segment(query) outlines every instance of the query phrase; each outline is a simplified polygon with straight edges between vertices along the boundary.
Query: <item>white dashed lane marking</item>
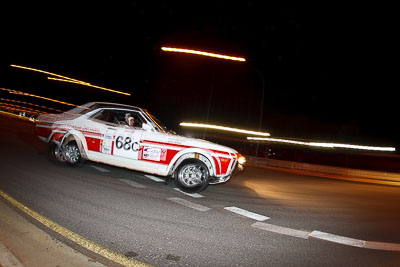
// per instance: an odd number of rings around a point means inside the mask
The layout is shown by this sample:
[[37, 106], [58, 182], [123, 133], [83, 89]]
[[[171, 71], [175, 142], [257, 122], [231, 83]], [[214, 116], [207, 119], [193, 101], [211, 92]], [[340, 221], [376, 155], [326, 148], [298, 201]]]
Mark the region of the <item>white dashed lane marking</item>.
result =
[[270, 232], [286, 235], [299, 238], [308, 239], [316, 239], [339, 244], [356, 247], [363, 248], [380, 250], [395, 251], [400, 252], [400, 243], [391, 243], [368, 241], [362, 240], [328, 233], [315, 230], [311, 232], [293, 229], [270, 224], [265, 223], [261, 222], [257, 222], [251, 225], [253, 227]]
[[381, 250], [396, 251], [400, 252], [400, 244], [398, 243], [389, 243], [379, 242], [369, 241], [365, 241], [365, 248]]
[[309, 237], [313, 238], [332, 242], [350, 246], [359, 247], [365, 247], [365, 241], [351, 238], [337, 235], [323, 232], [319, 231], [312, 231], [309, 235]]
[[174, 188], [174, 190], [175, 190], [186, 195], [190, 196], [194, 198], [200, 198], [204, 197], [204, 196], [197, 193], [188, 193], [183, 191], [178, 188]]
[[312, 231], [308, 237], [327, 241], [345, 245], [356, 247], [364, 248], [381, 250], [396, 251], [400, 251], [400, 244], [396, 243], [389, 243], [381, 242], [367, 241], [351, 238], [337, 235], [319, 231]]
[[180, 198], [168, 198], [168, 200], [169, 200], [176, 203], [193, 209], [204, 212], [210, 210], [211, 210], [211, 208], [194, 203]]
[[249, 218], [259, 221], [264, 221], [269, 219], [269, 217], [255, 213], [249, 211], [236, 207], [226, 207], [223, 209], [225, 209], [232, 212]]
[[306, 239], [308, 239], [310, 232], [293, 229], [279, 226], [265, 223], [261, 222], [257, 222], [253, 224], [252, 223], [252, 227], [258, 228], [263, 230], [280, 234], [296, 237]]
[[143, 189], [143, 188], [147, 188], [147, 186], [134, 182], [130, 180], [121, 179], [119, 180], [130, 185], [131, 186], [132, 186], [136, 188]]
[[92, 165], [90, 165], [91, 167], [99, 171], [104, 172], [110, 172], [110, 171], [101, 167], [96, 166]]
[[159, 182], [164, 182], [164, 180], [154, 176], [150, 175], [143, 175], [146, 177], [154, 181]]
[[[400, 252], [400, 243], [391, 243], [368, 241], [332, 234], [315, 230], [313, 231], [307, 231], [292, 229], [262, 222], [270, 219], [269, 217], [255, 213], [236, 207], [225, 207], [224, 209], [232, 212], [258, 221], [250, 226], [263, 230], [279, 234], [305, 239], [316, 239], [354, 247], [380, 250], [395, 251]], [[195, 210], [204, 212], [212, 209], [211, 208], [201, 205], [179, 198], [168, 198], [168, 200]], [[147, 186], [129, 180], [121, 179], [119, 180], [133, 187], [141, 189], [147, 188]], [[187, 193], [175, 187], [174, 190], [194, 198], [201, 198], [205, 196], [196, 193]], [[143, 175], [146, 177], [156, 182], [164, 182], [164, 180], [152, 175]], [[105, 173], [110, 171], [104, 168], [98, 166], [90, 165], [92, 168]]]

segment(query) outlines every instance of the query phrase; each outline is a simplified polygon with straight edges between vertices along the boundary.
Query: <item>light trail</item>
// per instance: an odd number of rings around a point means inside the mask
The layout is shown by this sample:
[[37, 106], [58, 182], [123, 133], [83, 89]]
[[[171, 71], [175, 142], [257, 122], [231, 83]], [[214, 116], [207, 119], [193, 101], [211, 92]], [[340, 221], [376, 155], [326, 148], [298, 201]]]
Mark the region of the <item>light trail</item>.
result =
[[212, 57], [229, 60], [245, 62], [247, 60], [244, 58], [240, 57], [236, 57], [219, 54], [211, 53], [202, 51], [194, 50], [179, 48], [165, 47], [161, 47], [162, 50], [168, 52], [174, 52], [191, 54], [205, 56]]
[[42, 99], [58, 103], [66, 105], [71, 106], [79, 107], [79, 105], [77, 105], [61, 101], [49, 98], [36, 95], [19, 91], [15, 90], [13, 90], [5, 88], [0, 88], [0, 90], [7, 91], [10, 93], [20, 95], [28, 96]]
[[34, 122], [37, 120], [33, 118], [29, 118], [22, 116], [18, 115], [8, 112], [0, 110], [0, 115], [3, 115], [16, 118], [30, 121]]
[[53, 80], [65, 82], [75, 83], [77, 84], [91, 87], [116, 93], [125, 95], [129, 96], [132, 94], [124, 92], [111, 89], [94, 85], [90, 84], [90, 83], [75, 79], [61, 75], [46, 71], [34, 68], [18, 65], [12, 64], [9, 66], [16, 68], [18, 68], [41, 73], [48, 74], [48, 75], [58, 77], [58, 78], [51, 77], [47, 77], [48, 79]]
[[49, 107], [44, 106], [40, 105], [27, 102], [15, 100], [12, 99], [0, 98], [0, 101], [3, 101], [16, 103], [24, 105], [28, 105], [41, 108], [52, 110], [58, 112], [63, 112], [63, 111]]
[[180, 123], [180, 126], [189, 127], [205, 128], [226, 131], [235, 132], [239, 133], [256, 135], [263, 136], [270, 136], [270, 134], [268, 133], [254, 131], [241, 129], [228, 127], [222, 126], [213, 125], [196, 123], [189, 123], [184, 122]]
[[37, 113], [47, 113], [45, 112], [40, 110], [27, 107], [13, 104], [8, 103], [0, 102], [0, 107], [2, 107], [8, 109], [8, 108], [11, 109], [22, 111]]
[[47, 77], [47, 79], [52, 80], [64, 82], [67, 82], [79, 84], [83, 85], [90, 86], [90, 83], [87, 83], [85, 82], [72, 80], [59, 78], [49, 77]]
[[248, 140], [262, 141], [275, 142], [291, 144], [297, 145], [301, 145], [313, 147], [332, 148], [342, 148], [355, 149], [364, 150], [383, 151], [387, 151], [394, 152], [396, 149], [393, 147], [384, 147], [368, 146], [362, 145], [342, 144], [338, 143], [316, 142], [308, 142], [291, 140], [279, 138], [271, 138], [251, 137], [247, 137]]
[[57, 74], [42, 70], [29, 67], [18, 65], [12, 64], [9, 66], [16, 68], [18, 68], [33, 71], [46, 74], [53, 76], [58, 77], [65, 79], [72, 80], [79, 82], [81, 82], [81, 81], [71, 78]]
[[82, 85], [95, 88], [112, 92], [129, 96], [132, 94], [128, 93], [127, 93], [119, 91], [114, 90], [107, 88], [94, 85], [91, 84], [86, 82], [80, 81], [68, 80], [64, 79], [60, 79], [51, 77], [46, 77], [50, 80], [54, 80], [57, 81], [73, 83]]

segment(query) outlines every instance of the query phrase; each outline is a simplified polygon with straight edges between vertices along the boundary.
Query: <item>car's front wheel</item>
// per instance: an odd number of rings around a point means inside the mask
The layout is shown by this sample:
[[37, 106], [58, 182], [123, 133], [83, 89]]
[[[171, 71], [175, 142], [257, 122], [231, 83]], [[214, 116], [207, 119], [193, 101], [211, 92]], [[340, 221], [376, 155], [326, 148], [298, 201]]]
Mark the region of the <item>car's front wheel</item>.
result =
[[189, 193], [200, 192], [204, 190], [208, 186], [209, 180], [209, 172], [207, 166], [201, 161], [197, 159], [188, 159], [183, 161], [176, 170], [174, 177], [176, 186], [184, 191]]

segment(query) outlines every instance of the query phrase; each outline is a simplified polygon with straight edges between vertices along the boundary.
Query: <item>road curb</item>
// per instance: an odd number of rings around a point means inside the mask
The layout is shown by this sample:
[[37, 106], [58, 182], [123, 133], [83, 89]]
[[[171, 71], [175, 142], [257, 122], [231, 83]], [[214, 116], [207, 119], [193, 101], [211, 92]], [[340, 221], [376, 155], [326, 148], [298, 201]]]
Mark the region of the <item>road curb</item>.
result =
[[29, 208], [16, 200], [0, 189], [0, 196], [9, 202], [13, 206], [17, 208], [21, 211], [55, 232], [88, 250], [97, 254], [98, 254], [107, 259], [124, 266], [139, 266], [148, 267], [152, 265], [150, 265], [128, 257], [124, 255], [106, 248], [80, 235], [75, 233], [45, 217], [34, 211]]
[[24, 267], [24, 266], [14, 255], [0, 240], [0, 266], [7, 266]]
[[246, 166], [265, 168], [273, 170], [281, 171], [299, 174], [315, 176], [325, 178], [344, 180], [357, 182], [388, 185], [395, 186], [400, 186], [400, 173], [385, 172], [365, 170], [347, 168], [327, 166], [323, 165], [287, 161], [271, 159], [251, 157], [246, 157], [247, 161]]

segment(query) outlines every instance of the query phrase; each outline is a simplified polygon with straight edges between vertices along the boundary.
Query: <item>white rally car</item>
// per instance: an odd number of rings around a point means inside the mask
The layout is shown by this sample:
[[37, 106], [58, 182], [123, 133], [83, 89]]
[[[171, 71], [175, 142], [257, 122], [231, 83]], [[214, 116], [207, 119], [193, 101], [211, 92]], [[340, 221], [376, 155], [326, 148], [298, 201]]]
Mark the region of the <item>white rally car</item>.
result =
[[177, 186], [187, 192], [198, 192], [203, 190], [210, 184], [222, 183], [228, 181], [236, 169], [242, 168], [245, 158], [233, 149], [207, 141], [179, 136], [166, 130], [162, 123], [146, 110], [136, 107], [120, 104], [97, 102], [91, 102], [60, 114], [43, 114], [37, 117], [36, 127], [39, 138], [49, 144], [51, 156], [62, 162], [66, 162], [74, 167], [88, 160], [167, 177], [166, 181], [173, 177]]

